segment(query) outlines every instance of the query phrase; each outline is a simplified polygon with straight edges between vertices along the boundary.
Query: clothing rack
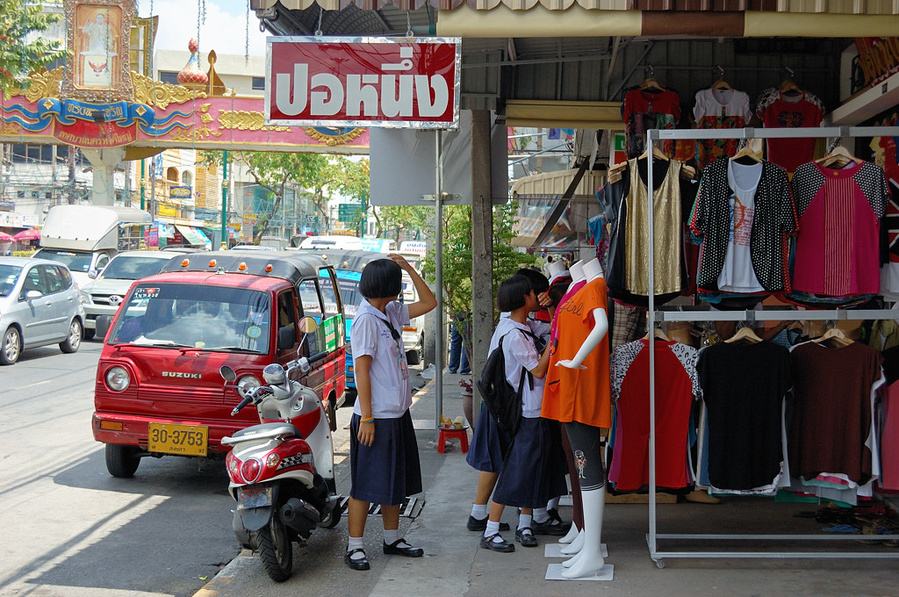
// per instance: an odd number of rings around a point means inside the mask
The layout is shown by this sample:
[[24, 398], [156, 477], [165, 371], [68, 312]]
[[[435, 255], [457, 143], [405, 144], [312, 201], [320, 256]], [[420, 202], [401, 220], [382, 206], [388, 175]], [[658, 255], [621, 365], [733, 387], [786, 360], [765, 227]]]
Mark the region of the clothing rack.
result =
[[[653, 290], [648, 296], [648, 321], [757, 321], [794, 319], [821, 320], [899, 319], [899, 309], [867, 310], [831, 309], [827, 310], [801, 311], [779, 309], [773, 310], [718, 311], [678, 308], [674, 310], [656, 310], [654, 293], [655, 285], [653, 198], [655, 190], [653, 176], [653, 150], [656, 141], [710, 139], [829, 138], [899, 136], [899, 127], [844, 127], [709, 129], [652, 129], [647, 131], [648, 165], [647, 195], [649, 288]], [[878, 559], [899, 559], [899, 551], [855, 551], [851, 552], [823, 551], [663, 551], [658, 548], [658, 541], [671, 539], [709, 541], [729, 540], [800, 541], [850, 541], [895, 539], [896, 535], [846, 535], [838, 536], [819, 534], [786, 535], [782, 534], [659, 534], [657, 528], [655, 436], [655, 351], [649, 350], [650, 423], [649, 454], [649, 531], [646, 537], [651, 558], [659, 568], [664, 568], [664, 558], [739, 558], [766, 559], [801, 558], [844, 559], [853, 558]]]

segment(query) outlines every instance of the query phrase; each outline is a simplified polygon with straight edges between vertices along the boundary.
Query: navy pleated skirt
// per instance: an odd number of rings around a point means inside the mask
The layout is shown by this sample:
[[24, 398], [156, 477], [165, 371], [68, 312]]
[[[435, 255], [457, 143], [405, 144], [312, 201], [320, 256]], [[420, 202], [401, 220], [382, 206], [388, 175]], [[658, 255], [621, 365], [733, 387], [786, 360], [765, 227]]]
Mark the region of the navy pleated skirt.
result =
[[361, 417], [353, 414], [350, 424], [350, 435], [351, 497], [366, 502], [383, 505], [401, 505], [406, 497], [422, 492], [422, 482], [418, 448], [411, 416], [408, 410], [402, 417], [393, 419], [376, 419], [374, 423], [375, 427], [375, 439], [372, 446], [364, 446], [358, 442], [358, 433]]
[[540, 418], [523, 418], [508, 455], [503, 464], [494, 492], [493, 501], [508, 506], [516, 506], [522, 508], [536, 508], [545, 507], [550, 498], [561, 496], [568, 492], [564, 477], [567, 469], [561, 445], [561, 438], [558, 422]]
[[470, 447], [466, 457], [468, 464], [478, 470], [488, 472], [500, 472], [502, 468], [503, 458], [506, 453], [511, 442], [506, 433], [502, 432], [497, 425], [496, 421], [484, 404], [482, 403], [479, 415], [476, 422]]

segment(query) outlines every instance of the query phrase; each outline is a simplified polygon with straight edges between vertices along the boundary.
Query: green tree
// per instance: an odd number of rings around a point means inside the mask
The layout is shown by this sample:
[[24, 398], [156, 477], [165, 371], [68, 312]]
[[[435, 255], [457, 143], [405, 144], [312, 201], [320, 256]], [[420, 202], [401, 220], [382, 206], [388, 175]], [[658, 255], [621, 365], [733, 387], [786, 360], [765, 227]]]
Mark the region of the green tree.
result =
[[335, 169], [333, 186], [342, 196], [358, 200], [360, 205], [352, 222], [346, 222], [356, 229], [357, 235], [361, 237], [365, 216], [369, 209], [370, 183], [370, 163], [368, 159], [355, 159], [342, 156], [334, 156], [331, 166]]
[[[445, 299], [445, 306], [448, 317], [461, 313], [467, 314], [471, 313], [472, 297], [472, 238], [470, 206], [446, 206], [443, 213], [443, 223], [442, 283]], [[520, 268], [537, 264], [538, 258], [519, 251], [510, 244], [514, 236], [512, 228], [517, 207], [516, 201], [494, 207], [493, 286], [494, 293], [501, 281], [512, 275]], [[435, 282], [436, 264], [434, 250], [429, 250], [427, 257], [422, 264], [423, 273], [430, 282]], [[471, 338], [463, 328], [462, 333], [467, 350], [471, 355]], [[499, 312], [494, 312], [494, 324], [498, 321]]]
[[[67, 53], [64, 49], [60, 49], [60, 42], [48, 39], [39, 35], [28, 35], [43, 31], [60, 19], [60, 14], [44, 14], [42, 5], [29, 2], [25, 0], [3, 0], [0, 4], [0, 91], [7, 96], [28, 85], [27, 75], [66, 57]], [[30, 37], [32, 41], [25, 41]]]
[[376, 225], [378, 229], [376, 236], [381, 236], [392, 230], [392, 237], [398, 245], [408, 232], [414, 231], [428, 236], [426, 231], [433, 226], [434, 208], [422, 206], [394, 205], [380, 207], [375, 213]]

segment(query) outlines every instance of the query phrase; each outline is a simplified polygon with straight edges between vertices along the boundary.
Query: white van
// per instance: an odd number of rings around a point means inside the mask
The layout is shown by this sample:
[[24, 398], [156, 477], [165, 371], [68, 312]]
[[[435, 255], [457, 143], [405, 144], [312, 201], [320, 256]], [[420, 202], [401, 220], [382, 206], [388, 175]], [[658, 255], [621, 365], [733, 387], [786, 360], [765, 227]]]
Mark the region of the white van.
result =
[[148, 212], [133, 208], [121, 207], [108, 207], [77, 205], [58, 205], [52, 207], [47, 214], [41, 232], [40, 249], [32, 256], [64, 263], [69, 269], [73, 278], [80, 288], [89, 282], [89, 272], [99, 272], [119, 250], [119, 225], [150, 225], [153, 219]]
[[363, 244], [361, 238], [350, 236], [332, 235], [334, 236], [310, 236], [303, 238], [294, 236], [294, 240], [301, 239], [297, 247], [301, 249], [348, 250], [363, 250]]

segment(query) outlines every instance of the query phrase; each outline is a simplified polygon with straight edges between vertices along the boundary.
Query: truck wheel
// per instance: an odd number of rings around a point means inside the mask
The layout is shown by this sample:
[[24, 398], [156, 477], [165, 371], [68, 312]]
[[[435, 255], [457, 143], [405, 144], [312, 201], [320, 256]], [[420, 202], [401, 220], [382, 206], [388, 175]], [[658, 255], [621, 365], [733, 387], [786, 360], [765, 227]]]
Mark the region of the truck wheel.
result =
[[420, 350], [411, 350], [406, 353], [407, 361], [408, 365], [416, 365], [420, 363], [421, 359], [421, 354]]
[[22, 344], [21, 335], [18, 328], [14, 326], [10, 326], [4, 333], [0, 345], [0, 364], [7, 365], [11, 365], [18, 361], [22, 348]]
[[140, 463], [139, 448], [132, 446], [113, 444], [105, 444], [105, 453], [107, 470], [112, 476], [122, 478], [129, 478], [133, 477]]
[[332, 395], [328, 400], [326, 412], [329, 424], [329, 427], [332, 432], [336, 431], [337, 427], [336, 414], [337, 405], [336, 404], [336, 398]]
[[342, 405], [344, 407], [353, 407], [355, 403], [357, 395], [357, 389], [348, 387], [345, 390], [344, 401]]
[[82, 341], [83, 329], [81, 322], [76, 318], [70, 323], [69, 332], [66, 340], [59, 344], [60, 350], [64, 353], [76, 353]]
[[257, 535], [257, 543], [264, 568], [271, 579], [276, 582], [285, 582], [292, 574], [292, 545], [285, 526], [276, 512], [274, 512], [268, 525], [260, 530]]
[[96, 331], [97, 330], [91, 329], [84, 329], [83, 332], [83, 339], [86, 340], [91, 340], [95, 337]]

